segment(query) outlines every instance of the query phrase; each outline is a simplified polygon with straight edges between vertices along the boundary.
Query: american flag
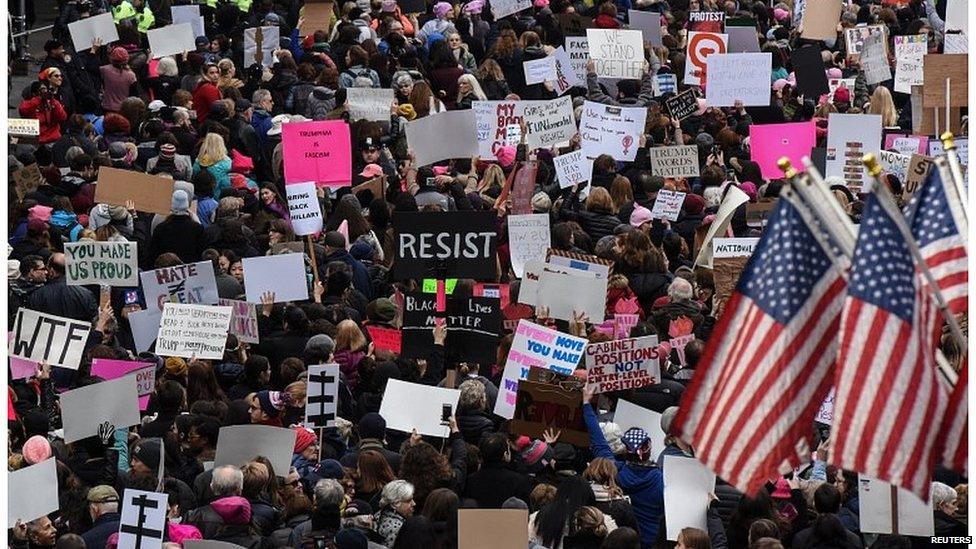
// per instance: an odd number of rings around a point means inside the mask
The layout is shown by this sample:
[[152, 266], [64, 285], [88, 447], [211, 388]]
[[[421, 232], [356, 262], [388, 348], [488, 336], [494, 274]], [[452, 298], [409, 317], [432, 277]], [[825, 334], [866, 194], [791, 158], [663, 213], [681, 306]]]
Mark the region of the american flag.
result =
[[937, 459], [939, 428], [946, 407], [947, 393], [938, 381], [935, 364], [936, 330], [940, 317], [934, 301], [922, 287], [908, 244], [892, 218], [874, 194], [867, 201], [852, 262], [848, 292], [841, 321], [841, 347], [835, 376], [836, 396], [831, 438], [834, 442], [830, 460], [837, 466], [881, 479], [909, 490], [927, 501], [932, 469]]
[[794, 466], [809, 460], [810, 440], [814, 416], [833, 383], [832, 366], [836, 356], [840, 313], [843, 306], [845, 283], [788, 197], [781, 197], [763, 236], [746, 267], [696, 370], [695, 376], [684, 396], [674, 423], [682, 439], [694, 445], [698, 458], [719, 476], [746, 493], [755, 493], [769, 478], [780, 473], [787, 462]]
[[965, 364], [961, 372], [955, 387], [952, 391], [940, 431], [945, 436], [944, 447], [942, 454], [942, 464], [962, 474], [968, 475], [968, 440], [968, 364]]
[[965, 312], [968, 308], [968, 272], [965, 229], [957, 220], [953, 207], [950, 207], [949, 196], [955, 197], [955, 192], [947, 189], [946, 185], [951, 183], [944, 178], [952, 175], [938, 165], [931, 169], [921, 188], [914, 195], [905, 209], [906, 217], [913, 234], [919, 245], [923, 256], [952, 312], [956, 313]]

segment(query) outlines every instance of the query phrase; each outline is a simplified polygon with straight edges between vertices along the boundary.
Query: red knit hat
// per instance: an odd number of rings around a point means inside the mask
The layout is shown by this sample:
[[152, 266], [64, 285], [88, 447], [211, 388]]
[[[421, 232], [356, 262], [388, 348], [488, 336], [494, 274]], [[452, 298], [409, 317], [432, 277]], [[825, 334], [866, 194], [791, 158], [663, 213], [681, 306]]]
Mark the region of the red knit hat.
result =
[[296, 435], [295, 444], [293, 453], [300, 453], [302, 452], [317, 441], [317, 437], [314, 432], [304, 427], [299, 426], [294, 428]]

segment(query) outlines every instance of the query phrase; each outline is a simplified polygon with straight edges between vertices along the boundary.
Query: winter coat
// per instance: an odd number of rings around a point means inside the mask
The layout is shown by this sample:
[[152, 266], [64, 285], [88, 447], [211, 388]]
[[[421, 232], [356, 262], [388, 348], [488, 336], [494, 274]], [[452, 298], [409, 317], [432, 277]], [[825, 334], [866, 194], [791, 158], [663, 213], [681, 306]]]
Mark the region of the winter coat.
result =
[[199, 159], [195, 160], [193, 166], [193, 176], [202, 170], [206, 170], [214, 176], [216, 183], [213, 197], [218, 201], [221, 197], [223, 189], [232, 187], [229, 175], [232, 163], [230, 157], [226, 157], [221, 160], [211, 165], [205, 167], [200, 164]]
[[361, 350], [352, 351], [348, 349], [344, 349], [334, 352], [334, 362], [338, 363], [340, 367], [340, 371], [345, 375], [347, 385], [350, 391], [355, 391], [359, 380], [359, 373], [358, 366], [366, 354]]
[[528, 503], [530, 493], [534, 487], [534, 482], [529, 476], [514, 470], [506, 463], [485, 463], [480, 470], [468, 476], [464, 492], [464, 497], [476, 500], [479, 508], [499, 508], [509, 497], [516, 497]]
[[217, 85], [206, 80], [201, 80], [194, 90], [192, 95], [193, 105], [197, 114], [197, 123], [201, 125], [206, 121], [213, 103], [221, 99], [222, 95]]
[[360, 78], [366, 78], [370, 80], [372, 88], [380, 88], [381, 86], [379, 75], [372, 69], [360, 65], [356, 65], [348, 68], [340, 74], [340, 86], [344, 88], [349, 88], [356, 87], [357, 80]]
[[67, 113], [61, 102], [56, 99], [45, 100], [38, 96], [23, 100], [18, 109], [22, 118], [37, 119], [40, 123], [40, 133], [38, 141], [42, 145], [58, 141], [61, 137], [61, 130], [60, 126], [67, 118]]
[[215, 539], [221, 528], [226, 525], [233, 526], [251, 525], [252, 511], [250, 502], [241, 496], [229, 496], [214, 500], [209, 504], [192, 510], [184, 523], [197, 527], [200, 531], [204, 539]]
[[171, 215], [156, 228], [151, 237], [150, 244], [151, 256], [155, 258], [163, 253], [170, 252], [175, 253], [185, 263], [192, 263], [200, 260], [202, 253], [208, 246], [204, 227], [195, 221], [188, 215]]
[[458, 412], [457, 417], [458, 427], [465, 441], [470, 444], [478, 445], [483, 435], [494, 431], [494, 423], [488, 413], [484, 410], [466, 410]]
[[92, 292], [82, 286], [67, 286], [66, 281], [66, 276], [62, 276], [31, 292], [24, 306], [33, 310], [40, 311], [51, 315], [65, 317], [84, 322], [92, 321], [98, 313], [98, 303]]
[[304, 116], [317, 121], [325, 120], [327, 116], [336, 106], [336, 92], [324, 86], [315, 86], [311, 91], [307, 99]]

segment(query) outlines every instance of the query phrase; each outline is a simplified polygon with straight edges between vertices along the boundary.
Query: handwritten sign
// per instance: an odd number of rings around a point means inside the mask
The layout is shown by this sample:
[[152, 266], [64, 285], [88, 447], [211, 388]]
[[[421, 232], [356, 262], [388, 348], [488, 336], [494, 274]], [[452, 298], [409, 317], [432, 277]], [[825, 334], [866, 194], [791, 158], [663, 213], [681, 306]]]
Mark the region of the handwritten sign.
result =
[[633, 161], [636, 157], [640, 136], [644, 130], [647, 113], [647, 108], [613, 106], [587, 101], [583, 105], [583, 112], [579, 127], [582, 149], [588, 157], [594, 158], [602, 154], [608, 154], [616, 160], [625, 161]]
[[399, 354], [402, 347], [402, 333], [399, 329], [376, 326], [369, 325], [365, 327], [376, 350], [387, 350]]
[[571, 97], [561, 97], [561, 98], [545, 102], [540, 105], [529, 105], [524, 108], [523, 114], [526, 127], [526, 144], [530, 149], [539, 148], [545, 148], [562, 143], [567, 143], [576, 133], [576, 124]]
[[[478, 153], [481, 158], [489, 158], [494, 159], [496, 151], [501, 147], [510, 144], [509, 137], [509, 127], [519, 128], [524, 121], [524, 114], [526, 106], [539, 106], [545, 104], [545, 101], [506, 101], [476, 101], [472, 103], [475, 119]], [[429, 140], [429, 135], [421, 138]]]
[[738, 100], [745, 106], [769, 106], [771, 96], [770, 77], [772, 69], [772, 53], [729, 53], [727, 54], [714, 54], [707, 57], [707, 65], [706, 101], [709, 107], [733, 106]]
[[884, 40], [887, 41], [887, 27], [884, 25], [870, 25], [868, 26], [861, 26], [845, 29], [845, 34], [847, 50], [847, 54], [860, 54], [866, 38], [874, 34], [880, 34], [884, 36]]
[[531, 85], [555, 80], [556, 76], [555, 69], [555, 59], [552, 57], [544, 57], [544, 58], [533, 60], [523, 62], [523, 68], [526, 84]]
[[744, 257], [750, 257], [759, 243], [759, 237], [750, 237], [728, 238], [717, 237], [712, 240], [713, 250], [713, 258], [719, 259], [723, 258]]
[[571, 61], [573, 70], [581, 81], [585, 82], [587, 75], [586, 67], [589, 57], [589, 52], [588, 39], [584, 36], [567, 36], [565, 39], [565, 49]]
[[192, 357], [207, 359], [222, 359], [224, 352], [227, 335], [232, 315], [232, 307], [182, 304], [178, 303], [165, 303], [156, 345], [156, 353], [163, 356]]
[[10, 341], [8, 349], [10, 355], [36, 362], [46, 361], [50, 365], [75, 370], [79, 367], [91, 327], [91, 323], [47, 314], [20, 307], [16, 313], [13, 330], [13, 337]]
[[661, 189], [657, 194], [652, 211], [652, 218], [657, 219], [667, 219], [671, 221], [677, 221], [686, 193]]
[[894, 36], [894, 43], [896, 63], [894, 90], [901, 93], [912, 93], [911, 87], [924, 85], [924, 57], [928, 51], [927, 35], [916, 35]]
[[244, 54], [245, 66], [249, 67], [254, 64], [259, 64], [265, 67], [271, 67], [275, 60], [273, 54], [274, 50], [278, 48], [280, 43], [280, 29], [276, 26], [261, 26], [263, 27], [248, 28], [244, 30]]
[[835, 398], [835, 389], [833, 387], [824, 399], [815, 417], [815, 421], [828, 425], [832, 424], [833, 413]]
[[700, 175], [697, 146], [693, 145], [679, 145], [675, 146], [651, 147], [648, 151], [650, 158], [652, 174], [667, 178], [696, 177]]
[[888, 80], [892, 78], [890, 67], [888, 62], [887, 51], [886, 36], [882, 32], [865, 37], [863, 41], [860, 59], [861, 68], [862, 68], [868, 85], [873, 85]]
[[637, 338], [623, 339], [598, 343], [592, 343], [587, 346], [585, 354], [587, 371], [587, 385], [593, 387], [597, 393], [633, 389], [661, 382], [660, 353], [657, 348], [658, 340], [656, 336], [647, 336]]
[[221, 306], [230, 307], [232, 314], [228, 333], [235, 335], [241, 342], [257, 344], [259, 341], [259, 333], [256, 308], [255, 304], [239, 300], [227, 299], [221, 298], [218, 303]]
[[165, 303], [169, 302], [212, 305], [217, 303], [219, 299], [213, 267], [213, 263], [208, 260], [196, 263], [186, 264], [140, 272], [140, 277], [147, 306], [162, 311]]
[[137, 262], [138, 258], [136, 242], [121, 241], [99, 242], [83, 241], [85, 242], [66, 243], [64, 247], [66, 272], [68, 285], [102, 284], [112, 286], [137, 286], [139, 282]]
[[694, 90], [689, 89], [673, 97], [665, 99], [665, 105], [672, 118], [681, 120], [695, 113], [698, 109], [698, 101]]
[[560, 441], [582, 447], [589, 446], [589, 436], [582, 415], [582, 404], [581, 391], [577, 389], [567, 389], [557, 385], [525, 380], [519, 383], [516, 395], [516, 404], [513, 417], [509, 425], [509, 431], [514, 434], [541, 437], [546, 429], [556, 429], [561, 432]]
[[351, 122], [362, 119], [383, 123], [389, 125], [391, 116], [390, 111], [394, 98], [394, 91], [390, 89], [354, 88], [347, 88], [348, 108]]
[[583, 79], [575, 70], [571, 57], [564, 47], [561, 46], [553, 52], [552, 56], [554, 65], [555, 77], [553, 84], [557, 95], [561, 95], [568, 91], [573, 87], [581, 87], [585, 86]]
[[339, 187], [348, 186], [351, 181], [352, 173], [350, 130], [347, 123], [343, 121], [288, 122], [282, 126], [282, 140], [285, 180], [286, 184], [314, 181], [318, 186]]
[[546, 252], [550, 245], [550, 229], [549, 214], [526, 214], [524, 215], [509, 215], [507, 219], [512, 267], [517, 277], [522, 278], [526, 262], [544, 259]]
[[607, 78], [630, 79], [640, 79], [642, 75], [644, 59], [643, 52], [643, 38], [640, 30], [600, 29], [587, 29], [587, 38], [591, 57], [595, 62], [595, 71], [598, 76]]
[[573, 185], [589, 183], [592, 171], [592, 161], [586, 158], [582, 149], [553, 158], [553, 161], [560, 186], [562, 188], [572, 187]]

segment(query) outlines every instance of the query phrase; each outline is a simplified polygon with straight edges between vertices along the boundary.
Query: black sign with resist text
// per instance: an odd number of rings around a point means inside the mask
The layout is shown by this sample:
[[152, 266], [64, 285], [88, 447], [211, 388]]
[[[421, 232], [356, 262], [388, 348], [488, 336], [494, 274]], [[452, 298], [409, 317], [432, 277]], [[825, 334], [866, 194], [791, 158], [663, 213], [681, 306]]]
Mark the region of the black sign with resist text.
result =
[[393, 267], [394, 278], [401, 280], [412, 278], [468, 278], [483, 280], [493, 279], [496, 271], [496, 257], [497, 237], [495, 226], [495, 218], [493, 212], [460, 211], [456, 212], [398, 212], [392, 217], [395, 234], [396, 257]]

